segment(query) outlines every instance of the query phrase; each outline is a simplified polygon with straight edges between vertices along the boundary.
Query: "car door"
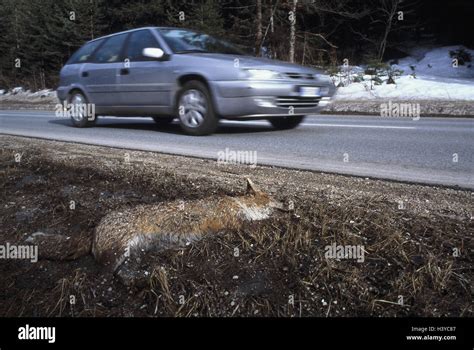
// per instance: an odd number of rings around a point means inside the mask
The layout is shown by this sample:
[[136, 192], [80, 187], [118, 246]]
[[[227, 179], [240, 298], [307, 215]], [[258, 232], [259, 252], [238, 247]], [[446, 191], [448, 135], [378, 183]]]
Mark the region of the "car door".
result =
[[122, 57], [123, 47], [128, 34], [126, 33], [109, 37], [105, 41], [97, 50], [90, 61], [84, 65], [80, 73], [83, 85], [85, 85], [91, 101], [89, 102], [94, 103], [98, 106], [114, 106], [119, 104], [119, 97], [117, 91], [117, 78], [119, 71], [122, 66]]
[[124, 61], [119, 74], [117, 87], [119, 91], [120, 100], [123, 106], [134, 110], [143, 111], [136, 107], [146, 107], [148, 111], [160, 113], [171, 104], [170, 92], [173, 85], [169, 62], [165, 59], [160, 60], [143, 56], [143, 48], [161, 48], [151, 30], [145, 29], [130, 33], [126, 46], [124, 56]]

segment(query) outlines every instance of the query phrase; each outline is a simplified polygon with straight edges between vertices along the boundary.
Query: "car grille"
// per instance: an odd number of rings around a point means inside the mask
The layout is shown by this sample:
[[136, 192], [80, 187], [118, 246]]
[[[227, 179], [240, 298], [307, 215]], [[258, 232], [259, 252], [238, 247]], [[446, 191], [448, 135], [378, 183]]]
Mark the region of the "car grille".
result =
[[288, 72], [284, 73], [285, 76], [292, 79], [309, 80], [314, 80], [314, 76], [312, 74], [306, 73], [291, 72]]
[[287, 96], [283, 97], [277, 97], [276, 100], [276, 105], [279, 107], [288, 107], [292, 106], [296, 108], [299, 107], [316, 107], [318, 104], [321, 98], [319, 97], [296, 97]]

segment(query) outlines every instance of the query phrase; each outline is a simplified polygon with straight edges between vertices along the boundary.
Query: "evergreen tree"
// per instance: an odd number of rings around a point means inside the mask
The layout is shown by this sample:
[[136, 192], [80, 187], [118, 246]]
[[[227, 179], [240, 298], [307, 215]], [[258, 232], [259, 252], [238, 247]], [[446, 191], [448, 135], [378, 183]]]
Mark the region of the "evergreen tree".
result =
[[25, 0], [0, 0], [0, 29], [2, 36], [0, 43], [0, 84], [4, 87], [9, 87], [20, 84], [23, 75], [24, 67], [24, 57], [23, 53], [26, 49], [27, 43], [24, 25], [27, 21], [25, 11], [27, 4]]
[[190, 6], [190, 17], [187, 23], [191, 28], [207, 33], [218, 36], [222, 36], [224, 32], [223, 26], [224, 22], [222, 17], [219, 0], [205, 0], [200, 3], [196, 4]]

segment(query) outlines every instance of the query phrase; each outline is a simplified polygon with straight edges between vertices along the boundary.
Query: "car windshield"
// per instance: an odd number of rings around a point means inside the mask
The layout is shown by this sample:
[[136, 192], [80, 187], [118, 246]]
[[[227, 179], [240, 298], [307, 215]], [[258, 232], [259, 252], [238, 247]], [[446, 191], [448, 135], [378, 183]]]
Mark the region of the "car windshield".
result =
[[159, 28], [159, 30], [167, 44], [176, 53], [192, 53], [196, 52], [241, 55], [246, 55], [246, 53], [235, 46], [229, 43], [206, 34], [184, 29], [172, 28]]

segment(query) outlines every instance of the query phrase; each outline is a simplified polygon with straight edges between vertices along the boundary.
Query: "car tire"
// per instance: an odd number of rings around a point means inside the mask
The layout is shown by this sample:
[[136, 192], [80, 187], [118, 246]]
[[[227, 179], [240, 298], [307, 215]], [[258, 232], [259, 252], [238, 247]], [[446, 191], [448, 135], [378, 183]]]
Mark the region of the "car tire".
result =
[[[94, 120], [90, 120], [87, 115], [85, 115], [82, 113], [77, 113], [73, 110], [70, 117], [73, 125], [80, 128], [93, 126], [96, 122], [97, 116], [94, 116]], [[87, 99], [82, 92], [76, 91], [71, 94], [69, 98], [69, 104], [88, 104]]]
[[302, 123], [305, 117], [306, 116], [286, 116], [282, 117], [276, 117], [269, 119], [269, 120], [273, 127], [279, 130], [287, 130], [296, 128], [298, 125]]
[[153, 116], [152, 118], [157, 125], [162, 126], [170, 124], [175, 118], [176, 117], [164, 116]]
[[177, 103], [177, 115], [180, 121], [181, 128], [189, 135], [200, 136], [211, 134], [218, 128], [219, 120], [215, 113], [210, 92], [209, 91], [205, 84], [199, 81], [190, 81], [185, 83], [178, 96]]

